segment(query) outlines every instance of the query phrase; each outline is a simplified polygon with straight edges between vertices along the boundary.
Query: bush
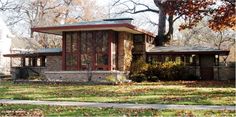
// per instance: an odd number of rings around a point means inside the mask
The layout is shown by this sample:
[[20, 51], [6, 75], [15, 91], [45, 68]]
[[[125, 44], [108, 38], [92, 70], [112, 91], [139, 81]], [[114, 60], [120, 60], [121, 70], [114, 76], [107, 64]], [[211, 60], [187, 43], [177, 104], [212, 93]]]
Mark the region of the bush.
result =
[[130, 78], [132, 81], [139, 82], [146, 81], [155, 82], [161, 80], [196, 80], [200, 79], [198, 77], [194, 75], [189, 73], [189, 72], [182, 63], [176, 62], [171, 62], [173, 61], [168, 62], [164, 62], [162, 63], [158, 62], [150, 64], [147, 64], [143, 59], [139, 59], [141, 60], [138, 60], [131, 65], [131, 71]]
[[148, 65], [149, 66], [143, 58], [141, 58], [137, 60], [132, 62], [131, 66], [130, 75], [130, 79], [133, 81], [137, 82], [141, 82], [146, 80], [146, 76], [145, 73], [146, 73], [148, 69]]
[[131, 80], [135, 82], [142, 82], [147, 80], [145, 75], [143, 74], [134, 74], [136, 75], [131, 75], [130, 77], [130, 81]]
[[150, 65], [149, 66], [148, 70], [146, 74], [147, 75], [149, 80], [147, 81], [151, 81], [166, 80], [176, 80], [182, 77], [182, 74], [185, 72], [184, 67], [181, 63], [173, 62], [166, 62], [162, 63], [159, 62], [155, 63], [154, 63]]
[[182, 78], [181, 80], [200, 80], [200, 77], [197, 76], [193, 74], [189, 73], [185, 73]]

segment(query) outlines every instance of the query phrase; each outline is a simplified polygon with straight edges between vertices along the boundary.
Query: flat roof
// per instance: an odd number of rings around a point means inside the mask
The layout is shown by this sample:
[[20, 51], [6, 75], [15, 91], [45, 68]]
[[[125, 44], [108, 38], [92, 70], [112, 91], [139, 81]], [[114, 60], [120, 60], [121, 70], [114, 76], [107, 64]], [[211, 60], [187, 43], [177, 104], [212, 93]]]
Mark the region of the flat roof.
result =
[[149, 54], [213, 54], [228, 55], [229, 53], [229, 51], [227, 50], [223, 50], [206, 47], [196, 46], [157, 46], [155, 47], [154, 47], [147, 52]]
[[2, 56], [7, 57], [14, 57], [12, 58], [16, 57], [14, 58], [21, 57], [33, 57], [48, 56], [61, 56], [62, 54], [62, 49], [60, 48], [41, 48], [43, 49], [39, 49], [35, 51], [31, 52], [13, 53], [15, 54], [5, 54]]
[[122, 20], [116, 19], [107, 19], [99, 21], [80, 22], [76, 23], [66, 24], [53, 26], [41, 27], [35, 27], [30, 29], [34, 32], [36, 32], [45, 33], [58, 35], [62, 35], [62, 32], [79, 31], [84, 31], [101, 30], [106, 30], [121, 31], [129, 32], [135, 34], [146, 34], [154, 37], [156, 35], [152, 33], [138, 28], [130, 23], [130, 19], [128, 19], [126, 18], [127, 21], [124, 20], [126, 19], [120, 19]]

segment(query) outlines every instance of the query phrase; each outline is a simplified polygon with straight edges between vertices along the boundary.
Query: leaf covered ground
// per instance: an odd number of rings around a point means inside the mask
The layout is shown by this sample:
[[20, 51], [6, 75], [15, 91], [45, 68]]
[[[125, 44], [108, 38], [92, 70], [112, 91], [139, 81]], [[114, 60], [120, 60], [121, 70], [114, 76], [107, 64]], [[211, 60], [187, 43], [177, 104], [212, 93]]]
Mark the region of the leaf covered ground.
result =
[[230, 111], [224, 110], [220, 111], [204, 110], [164, 110], [144, 109], [125, 109], [105, 108], [93, 108], [75, 107], [71, 107], [53, 106], [33, 105], [9, 105], [1, 104], [0, 107], [0, 115], [3, 116], [39, 116], [37, 117], [44, 116], [182, 116], [186, 117], [203, 116], [207, 117], [208, 116], [219, 116], [234, 117], [236, 116], [235, 111]]
[[236, 90], [234, 82], [210, 81], [171, 81], [151, 83], [138, 83], [123, 85], [94, 85], [72, 84], [30, 84], [32, 83], [15, 84], [12, 82], [1, 81], [0, 84], [0, 99], [11, 99], [34, 100], [46, 100], [69, 101], [74, 101], [97, 102], [106, 102], [129, 103], [142, 103], [153, 104], [157, 103], [162, 104], [182, 104], [205, 105], [235, 105], [235, 94]]

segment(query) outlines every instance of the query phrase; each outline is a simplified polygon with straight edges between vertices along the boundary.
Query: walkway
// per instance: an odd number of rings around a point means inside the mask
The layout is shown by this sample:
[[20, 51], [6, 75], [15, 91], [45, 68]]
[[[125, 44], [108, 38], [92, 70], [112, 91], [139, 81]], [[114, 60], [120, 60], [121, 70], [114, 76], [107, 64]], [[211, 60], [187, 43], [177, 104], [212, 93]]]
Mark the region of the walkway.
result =
[[5, 104], [27, 104], [38, 105], [42, 105], [61, 106], [70, 106], [89, 107], [105, 107], [120, 108], [139, 109], [171, 109], [196, 110], [236, 110], [235, 107], [236, 106], [220, 106], [196, 105], [178, 105], [160, 104], [139, 104], [121, 103], [104, 103], [86, 102], [70, 102], [62, 101], [64, 102], [56, 101], [43, 101], [25, 100], [16, 100], [0, 99], [0, 103]]

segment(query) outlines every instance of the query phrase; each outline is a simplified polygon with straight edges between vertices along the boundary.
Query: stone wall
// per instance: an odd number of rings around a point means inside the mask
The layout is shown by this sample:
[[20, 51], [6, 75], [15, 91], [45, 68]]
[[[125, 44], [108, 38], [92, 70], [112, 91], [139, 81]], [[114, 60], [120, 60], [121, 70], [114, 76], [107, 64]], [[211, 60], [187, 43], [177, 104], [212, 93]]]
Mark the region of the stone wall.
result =
[[186, 66], [186, 68], [188, 72], [189, 73], [196, 76], [200, 77], [200, 66]]
[[47, 62], [46, 63], [47, 71], [61, 71], [62, 69], [62, 57], [60, 56], [47, 56]]
[[116, 71], [48, 71], [44, 73], [48, 81], [66, 82], [88, 82], [89, 77], [91, 77], [91, 81], [94, 82], [117, 82], [115, 81], [119, 82], [124, 81], [122, 80], [126, 79], [126, 74], [125, 76], [124, 72]]
[[132, 54], [133, 42], [133, 38], [132, 34], [125, 32], [119, 32], [118, 47], [118, 70], [123, 71], [129, 71], [132, 59]]
[[217, 80], [235, 80], [235, 67], [231, 66], [233, 67], [219, 66], [215, 66], [214, 69], [214, 79]]
[[13, 79], [28, 79], [28, 77], [36, 75], [44, 75], [45, 70], [46, 72], [46, 67], [11, 67], [11, 72], [10, 70], [12, 78]]

